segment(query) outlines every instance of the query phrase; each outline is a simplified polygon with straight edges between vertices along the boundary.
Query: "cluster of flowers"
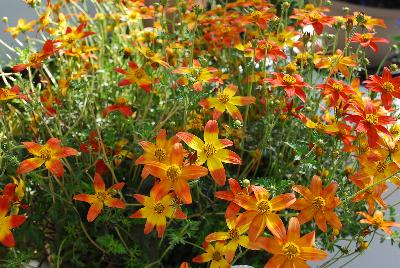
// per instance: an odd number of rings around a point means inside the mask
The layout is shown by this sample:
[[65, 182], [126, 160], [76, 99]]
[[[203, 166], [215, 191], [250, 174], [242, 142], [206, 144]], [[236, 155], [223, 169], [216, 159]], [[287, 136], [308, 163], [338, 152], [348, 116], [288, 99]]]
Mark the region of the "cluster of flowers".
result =
[[[80, 144], [80, 152], [74, 148], [61, 146], [61, 141], [53, 136], [44, 145], [34, 142], [22, 142], [23, 146], [33, 157], [21, 161], [15, 171], [19, 179], [5, 186], [0, 197], [0, 243], [12, 248], [15, 244], [11, 230], [21, 225], [28, 217], [19, 214], [19, 208], [29, 208], [23, 203], [25, 184], [22, 178], [44, 166], [61, 186], [66, 167], [71, 174], [73, 169], [65, 158], [73, 156], [82, 160], [86, 154], [97, 159], [90, 168], [94, 168], [94, 194], [80, 193], [73, 196], [74, 200], [90, 203], [87, 222], [93, 222], [105, 207], [125, 209], [127, 204], [121, 191], [126, 183], [119, 182], [114, 172], [121, 164], [123, 159], [134, 160], [135, 165], [142, 165], [141, 180], [152, 181], [152, 186], [148, 195], [139, 194], [140, 184], [134, 197], [143, 207], [132, 214], [129, 218], [145, 218], [144, 234], [149, 234], [155, 227], [159, 238], [163, 237], [167, 226], [167, 219], [188, 219], [182, 208], [193, 203], [190, 181], [210, 175], [217, 186], [224, 187], [229, 169], [224, 164], [242, 165], [245, 134], [231, 133], [233, 140], [220, 137], [221, 124], [227, 133], [229, 128], [224, 122], [234, 121], [249, 132], [249, 123], [269, 113], [281, 121], [294, 120], [307, 128], [333, 137], [345, 153], [356, 157], [359, 167], [356, 172], [349, 170], [348, 183], [358, 187], [355, 193], [342, 201], [336, 194], [340, 185], [333, 180], [314, 175], [307, 186], [293, 183], [292, 192], [271, 196], [270, 191], [255, 181], [245, 180], [244, 184], [233, 178], [228, 179], [230, 190], [215, 191], [215, 197], [228, 202], [225, 217], [228, 231], [208, 234], [203, 245], [206, 252], [194, 258], [193, 263], [211, 262], [211, 267], [229, 267], [234, 260], [239, 246], [251, 250], [265, 250], [273, 255], [267, 262], [266, 267], [308, 267], [306, 261], [324, 260], [328, 253], [315, 247], [315, 230], [301, 237], [300, 226], [312, 221], [325, 234], [330, 225], [336, 237], [342, 229], [339, 207], [345, 202], [366, 202], [368, 212], [358, 211], [362, 223], [366, 223], [391, 235], [391, 226], [400, 227], [399, 223], [384, 220], [384, 213], [375, 207], [377, 203], [383, 209], [389, 208], [382, 197], [389, 181], [400, 186], [400, 180], [395, 176], [400, 170], [400, 129], [397, 121], [394, 100], [400, 98], [400, 77], [392, 77], [391, 70], [396, 66], [384, 67], [382, 74], [367, 75], [363, 90], [357, 77], [360, 69], [366, 69], [365, 48], [377, 52], [379, 43], [389, 43], [387, 39], [375, 37], [374, 27], [385, 27], [383, 21], [358, 12], [341, 16], [329, 16], [327, 7], [307, 4], [303, 7], [293, 7], [294, 3], [284, 2], [278, 7], [266, 1], [242, 1], [238, 0], [203, 12], [190, 1], [178, 7], [146, 6], [143, 1], [119, 1], [113, 13], [97, 13], [93, 19], [82, 13], [74, 19], [81, 21], [77, 27], [68, 26], [68, 18], [62, 13], [63, 1], [53, 4], [49, 0], [46, 9], [37, 21], [27, 23], [21, 18], [17, 26], [6, 29], [15, 37], [36, 27], [53, 38], [46, 40], [39, 52], [31, 53], [24, 63], [13, 65], [13, 73], [38, 70], [46, 87], [41, 89], [39, 98], [42, 106], [33, 112], [32, 119], [44, 116], [57, 118], [63, 102], [73, 97], [71, 83], [89, 73], [102, 73], [97, 64], [107, 49], [107, 41], [100, 47], [95, 46], [92, 38], [98, 34], [85, 29], [98, 20], [107, 32], [117, 32], [122, 40], [134, 40], [122, 50], [127, 61], [118, 60], [112, 76], [122, 75], [117, 87], [134, 89], [141, 94], [161, 96], [160, 89], [167, 84], [169, 88], [166, 97], [187, 89], [200, 100], [191, 104], [195, 117], [187, 120], [189, 103], [185, 103], [185, 116], [183, 126], [174, 129], [175, 136], [167, 138], [167, 129], [161, 127], [173, 114], [160, 120], [155, 143], [145, 140], [138, 142], [145, 153], [138, 157], [124, 147], [129, 141], [121, 138], [113, 148], [106, 145], [98, 128], [90, 133], [89, 142]], [[161, 25], [160, 20], [178, 11], [183, 24], [193, 40], [175, 40], [168, 44], [158, 36], [158, 32], [168, 31], [171, 25]], [[136, 113], [130, 103], [129, 92], [119, 94], [113, 105], [101, 103], [101, 116], [105, 121], [110, 113], [118, 112], [126, 119], [134, 117]], [[32, 87], [24, 90], [22, 85], [0, 88], [0, 101], [10, 103], [14, 100], [27, 103], [38, 98]], [[326, 49], [320, 42], [327, 27], [347, 31], [347, 41], [344, 49]], [[54, 78], [46, 65], [48, 61], [65, 61], [71, 66]], [[151, 19], [155, 25], [149, 30], [132, 30], [137, 23]], [[110, 171], [114, 184], [107, 189], [103, 179]], [[319, 144], [310, 144], [310, 154], [322, 150]], [[221, 50], [241, 60], [236, 62], [225, 58]], [[221, 62], [218, 69], [210, 64], [205, 57]], [[202, 139], [188, 131], [197, 129], [204, 133]], [[350, 44], [357, 44], [359, 53], [351, 54]], [[240, 155], [226, 148], [234, 146], [241, 149]], [[302, 30], [307, 26], [313, 27], [314, 35]], [[38, 135], [38, 126], [33, 123], [30, 130]], [[250, 161], [261, 163], [262, 153]], [[97, 4], [109, 5], [112, 1], [98, 0]], [[225, 72], [228, 67], [237, 71], [232, 75]], [[187, 53], [179, 54], [186, 47], [192, 47]], [[282, 218], [294, 215], [287, 220], [287, 229]], [[237, 107], [246, 106], [244, 115]], [[216, 87], [210, 94], [205, 88]], [[145, 107], [142, 120], [150, 107]], [[129, 36], [126, 29], [134, 31]], [[115, 161], [109, 161], [108, 154]], [[252, 117], [251, 112], [259, 114]]]

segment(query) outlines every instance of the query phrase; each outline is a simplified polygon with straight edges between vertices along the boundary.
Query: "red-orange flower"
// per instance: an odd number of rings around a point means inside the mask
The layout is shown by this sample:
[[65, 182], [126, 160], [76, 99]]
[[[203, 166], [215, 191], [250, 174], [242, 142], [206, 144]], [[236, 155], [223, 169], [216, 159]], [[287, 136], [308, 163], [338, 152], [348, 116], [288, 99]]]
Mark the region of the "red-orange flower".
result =
[[171, 158], [170, 163], [166, 164], [158, 162], [148, 162], [146, 165], [150, 174], [160, 179], [160, 183], [156, 184], [153, 190], [156, 195], [165, 196], [172, 187], [174, 191], [179, 198], [186, 204], [191, 204], [192, 200], [188, 180], [197, 179], [208, 174], [207, 168], [196, 165], [183, 165], [183, 160], [185, 152], [181, 143], [175, 143], [173, 146], [170, 158]]
[[282, 87], [285, 91], [289, 98], [291, 98], [295, 95], [298, 96], [304, 103], [306, 100], [306, 95], [302, 88], [305, 87], [311, 87], [305, 82], [304, 82], [301, 76], [297, 74], [289, 75], [291, 74], [278, 73], [274, 73], [275, 77], [276, 78], [268, 78], [264, 79], [265, 81], [270, 82], [273, 87]]
[[18, 98], [26, 100], [28, 100], [28, 99], [27, 95], [24, 95], [20, 94], [20, 88], [17, 86], [13, 86], [13, 87], [9, 89], [5, 88], [0, 88], [0, 101], [10, 100]]
[[285, 232], [285, 228], [283, 223], [279, 216], [275, 213], [289, 207], [294, 203], [296, 199], [294, 194], [288, 193], [277, 196], [269, 200], [270, 195], [267, 190], [260, 186], [251, 186], [256, 197], [241, 195], [235, 197], [235, 202], [240, 206], [247, 210], [238, 217], [238, 226], [250, 224], [248, 233], [249, 235], [250, 241], [255, 241], [263, 232], [266, 226], [275, 236], [283, 239]]
[[366, 84], [366, 88], [373, 91], [381, 93], [381, 99], [384, 106], [388, 110], [391, 106], [393, 101], [393, 97], [400, 98], [400, 77], [393, 78], [389, 69], [385, 66], [382, 76], [374, 75], [370, 75], [368, 80], [364, 82]]
[[219, 130], [217, 121], [213, 120], [207, 121], [204, 131], [204, 142], [199, 138], [190, 133], [184, 132], [180, 132], [176, 135], [183, 140], [189, 147], [197, 151], [197, 164], [201, 165], [207, 161], [207, 166], [209, 170], [214, 181], [219, 185], [224, 185], [226, 178], [225, 170], [222, 162], [236, 164], [241, 164], [241, 160], [239, 156], [235, 153], [231, 151], [223, 148], [234, 145], [231, 141], [226, 139], [218, 139]]
[[294, 204], [290, 208], [301, 211], [298, 217], [300, 224], [306, 223], [314, 218], [317, 225], [323, 232], [327, 232], [327, 222], [335, 229], [340, 230], [342, 227], [340, 220], [334, 212], [334, 208], [340, 204], [340, 200], [335, 196], [338, 186], [335, 182], [330, 183], [325, 189], [322, 189], [322, 182], [321, 178], [317, 176], [313, 176], [311, 183], [310, 189], [307, 188], [301, 185], [294, 185], [292, 189], [300, 194], [305, 198], [298, 198]]
[[118, 85], [121, 87], [126, 86], [131, 84], [135, 84], [147, 92], [150, 92], [151, 90], [152, 85], [152, 81], [147, 74], [143, 68], [138, 67], [138, 66], [135, 62], [131, 61], [127, 64], [129, 65], [129, 70], [125, 70], [121, 68], [115, 68], [115, 71], [120, 73], [126, 76], [126, 78], [121, 80]]
[[25, 216], [21, 215], [11, 215], [7, 216], [10, 207], [10, 203], [8, 199], [2, 196], [1, 198], [0, 196], [0, 243], [7, 247], [13, 247], [15, 246], [15, 242], [11, 229], [19, 227], [21, 224], [25, 222], [26, 218]]
[[361, 132], [366, 133], [368, 137], [368, 142], [370, 147], [376, 147], [377, 143], [379, 137], [377, 132], [381, 132], [390, 136], [391, 136], [390, 132], [384, 127], [385, 125], [392, 124], [396, 122], [396, 118], [391, 116], [387, 116], [385, 112], [377, 109], [371, 101], [367, 101], [364, 106], [359, 102], [353, 102], [350, 104], [350, 108], [354, 113], [352, 114], [348, 114], [345, 120], [350, 121], [356, 124], [355, 132]]
[[73, 197], [74, 200], [86, 202], [91, 205], [87, 214], [87, 219], [89, 223], [96, 219], [99, 214], [103, 208], [104, 205], [111, 208], [120, 208], [122, 209], [126, 207], [124, 201], [113, 197], [113, 195], [117, 193], [116, 191], [120, 191], [124, 187], [125, 183], [121, 182], [113, 185], [107, 189], [105, 189], [105, 185], [104, 181], [99, 173], [96, 173], [94, 177], [94, 183], [93, 181], [95, 193], [94, 195], [86, 194], [78, 194]]
[[228, 181], [230, 187], [230, 191], [219, 191], [215, 192], [215, 196], [218, 198], [223, 200], [230, 201], [228, 205], [226, 210], [225, 217], [226, 219], [230, 219], [236, 215], [240, 210], [240, 206], [234, 202], [236, 196], [241, 195], [249, 195], [252, 191], [250, 185], [246, 188], [241, 188], [241, 187], [237, 180], [230, 178]]
[[318, 84], [316, 87], [323, 90], [322, 93], [324, 97], [328, 98], [328, 102], [330, 106], [336, 106], [340, 100], [347, 102], [351, 95], [355, 93], [353, 89], [348, 85], [344, 84], [344, 82], [330, 78], [329, 78], [325, 84]]
[[400, 228], [400, 223], [395, 222], [385, 221], [382, 212], [378, 210], [376, 210], [372, 216], [364, 212], [358, 212], [356, 213], [364, 217], [364, 219], [361, 219], [360, 222], [363, 223], [369, 224], [378, 229], [382, 229], [387, 235], [392, 235], [393, 231], [389, 228], [392, 227], [396, 227]]
[[186, 219], [186, 216], [180, 208], [176, 206], [176, 204], [173, 200], [172, 195], [170, 194], [163, 196], [156, 195], [154, 188], [150, 192], [150, 197], [137, 194], [134, 195], [135, 199], [139, 201], [144, 207], [132, 214], [129, 218], [145, 218], [147, 219], [144, 230], [144, 235], [149, 233], [154, 229], [155, 225], [159, 238], [163, 236], [166, 228], [166, 218]]
[[362, 33], [364, 34], [356, 33], [355, 33], [353, 37], [350, 40], [350, 42], [356, 42], [360, 43], [361, 46], [366, 47], [370, 47], [375, 53], [378, 52], [378, 47], [376, 43], [389, 43], [389, 40], [385, 38], [382, 38], [374, 37], [375, 33], [371, 32], [367, 32], [369, 33]]
[[249, 96], [234, 96], [238, 89], [236, 85], [230, 84], [223, 91], [219, 91], [216, 98], [215, 97], [207, 98], [199, 102], [202, 107], [207, 109], [214, 108], [213, 115], [213, 119], [216, 120], [222, 115], [225, 110], [231, 115], [233, 119], [237, 119], [238, 120], [243, 121], [242, 115], [239, 110], [236, 106], [242, 106], [251, 104], [255, 103], [255, 97]]
[[126, 105], [126, 101], [128, 101], [124, 98], [119, 98], [116, 104], [107, 106], [103, 111], [102, 113], [102, 117], [105, 118], [109, 113], [114, 111], [118, 111], [126, 118], [130, 117], [133, 113], [132, 109], [128, 106]]
[[58, 177], [63, 176], [64, 172], [64, 168], [60, 159], [70, 156], [78, 155], [78, 151], [70, 147], [62, 147], [59, 140], [55, 138], [50, 138], [45, 145], [41, 145], [33, 142], [23, 142], [23, 144], [30, 153], [34, 155], [34, 157], [22, 161], [16, 171], [19, 174], [25, 174], [45, 164], [46, 168], [55, 176]]
[[310, 266], [305, 261], [317, 261], [325, 259], [328, 254], [324, 251], [314, 247], [315, 237], [315, 231], [309, 233], [301, 237], [300, 236], [300, 225], [297, 218], [291, 218], [289, 222], [287, 234], [285, 228], [284, 230], [283, 237], [276, 237], [272, 238], [262, 237], [257, 240], [259, 247], [270, 253], [274, 256], [266, 263], [265, 268], [305, 268]]

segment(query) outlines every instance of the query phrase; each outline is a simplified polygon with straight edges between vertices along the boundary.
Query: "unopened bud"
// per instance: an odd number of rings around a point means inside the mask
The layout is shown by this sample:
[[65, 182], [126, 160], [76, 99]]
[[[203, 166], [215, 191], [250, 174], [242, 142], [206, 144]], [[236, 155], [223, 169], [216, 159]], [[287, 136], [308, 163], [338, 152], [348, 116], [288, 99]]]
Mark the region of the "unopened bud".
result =
[[8, 17], [3, 17], [2, 20], [5, 24], [6, 23], [8, 22]]

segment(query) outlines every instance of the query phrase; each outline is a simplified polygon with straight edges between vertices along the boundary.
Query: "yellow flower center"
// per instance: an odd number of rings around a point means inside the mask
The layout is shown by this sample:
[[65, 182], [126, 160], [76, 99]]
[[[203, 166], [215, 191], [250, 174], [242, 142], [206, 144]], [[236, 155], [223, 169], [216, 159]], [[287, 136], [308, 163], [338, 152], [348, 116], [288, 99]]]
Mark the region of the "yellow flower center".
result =
[[144, 77], [145, 75], [145, 74], [144, 70], [140, 69], [136, 69], [134, 72], [134, 74], [133, 74], [136, 79], [140, 79]]
[[378, 116], [377, 116], [373, 114], [366, 114], [366, 121], [371, 124], [374, 125], [378, 123]]
[[179, 176], [181, 172], [181, 170], [178, 166], [174, 165], [172, 165], [167, 169], [166, 174], [168, 179], [172, 181], [175, 181]]
[[257, 20], [262, 17], [262, 13], [259, 11], [254, 11], [251, 13], [251, 17], [256, 20]]
[[315, 126], [315, 129], [318, 131], [323, 131], [325, 128], [326, 127], [325, 124], [324, 124], [321, 122], [317, 122]]
[[13, 95], [15, 95], [11, 93], [10, 90], [6, 89], [0, 88], [0, 98], [7, 98]]
[[165, 208], [164, 205], [160, 204], [162, 203], [159, 203], [155, 204], [154, 208], [153, 208], [156, 214], [162, 214]]
[[216, 251], [212, 254], [212, 259], [213, 261], [217, 261], [217, 262], [223, 259], [223, 256], [220, 252]]
[[230, 97], [228, 95], [221, 92], [219, 93], [218, 93], [217, 97], [220, 102], [224, 104], [228, 103], [230, 99]]
[[158, 160], [159, 161], [163, 161], [165, 159], [166, 155], [166, 154], [165, 150], [161, 148], [157, 148], [154, 153], [154, 155]]
[[294, 243], [292, 242], [288, 242], [284, 244], [282, 248], [283, 253], [287, 258], [292, 259], [298, 257], [300, 254], [300, 248]]
[[325, 208], [326, 204], [326, 202], [324, 198], [320, 196], [313, 198], [312, 204], [314, 208], [314, 209], [319, 210], [321, 210]]
[[388, 92], [392, 92], [394, 89], [394, 85], [390, 82], [384, 82], [382, 87]]
[[30, 63], [31, 63], [35, 64], [40, 62], [40, 58], [38, 54], [36, 53], [34, 53], [30, 55], [28, 59]]
[[51, 159], [51, 154], [50, 150], [49, 150], [45, 148], [44, 148], [40, 150], [39, 153], [39, 158], [40, 158], [47, 161]]
[[151, 58], [155, 56], [155, 52], [154, 52], [150, 50], [149, 50], [145, 52], [145, 56]]
[[309, 18], [313, 21], [317, 21], [322, 18], [321, 14], [320, 13], [316, 11], [312, 11], [309, 16]]
[[373, 35], [369, 33], [366, 33], [361, 35], [362, 42], [366, 42], [370, 40], [372, 40], [370, 39], [374, 36]]
[[261, 214], [270, 214], [272, 209], [271, 204], [268, 200], [262, 200], [258, 201], [256, 205], [257, 207], [257, 211]]
[[216, 149], [215, 149], [214, 145], [210, 144], [211, 143], [206, 143], [203, 150], [207, 157], [209, 157], [215, 154], [216, 153]]
[[332, 86], [333, 89], [338, 92], [339, 90], [340, 92], [343, 88], [343, 85], [339, 83], [335, 82], [334, 83]]
[[235, 229], [231, 229], [228, 233], [230, 239], [235, 240], [233, 241], [238, 241], [240, 236], [237, 230]]
[[295, 83], [297, 81], [296, 78], [288, 74], [285, 74], [283, 77], [283, 82], [284, 82], [291, 85]]
[[74, 38], [71, 36], [67, 36], [65, 39], [66, 43], [71, 44], [75, 42], [75, 38]]
[[379, 227], [380, 226], [381, 226], [383, 222], [383, 218], [379, 217], [373, 217], [373, 224]]
[[387, 164], [381, 161], [379, 161], [376, 167], [376, 170], [380, 173], [384, 173], [387, 166]]
[[96, 192], [96, 197], [98, 200], [103, 202], [108, 196], [109, 195], [105, 192], [98, 192], [97, 194]]

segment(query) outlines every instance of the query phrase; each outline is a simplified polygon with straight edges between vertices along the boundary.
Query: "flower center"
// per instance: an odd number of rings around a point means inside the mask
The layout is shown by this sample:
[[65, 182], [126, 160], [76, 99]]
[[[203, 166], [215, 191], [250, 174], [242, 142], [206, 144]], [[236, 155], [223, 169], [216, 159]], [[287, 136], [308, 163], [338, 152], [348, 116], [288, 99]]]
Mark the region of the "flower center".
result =
[[175, 181], [179, 176], [181, 171], [179, 167], [175, 165], [172, 165], [167, 169], [166, 174], [168, 179], [172, 181]]
[[361, 37], [362, 42], [366, 42], [370, 40], [371, 40], [372, 36], [371, 34], [367, 33], [366, 34], [362, 34]]
[[40, 58], [38, 54], [36, 53], [32, 54], [31, 54], [28, 59], [30, 60], [28, 61], [34, 64], [38, 63], [39, 61], [40, 63]]
[[97, 194], [96, 192], [96, 197], [98, 200], [103, 202], [108, 196], [109, 195], [105, 192], [98, 192]]
[[366, 114], [366, 121], [371, 124], [374, 125], [378, 123], [378, 117], [376, 115], [372, 114]]
[[140, 79], [144, 77], [145, 76], [144, 71], [145, 70], [140, 69], [136, 69], [134, 72], [134, 76], [136, 79]]
[[313, 198], [312, 204], [315, 209], [320, 210], [324, 209], [326, 205], [326, 203], [325, 199], [320, 196]]
[[239, 234], [237, 230], [235, 229], [231, 229], [228, 233], [230, 239], [234, 240], [235, 241], [239, 240]]
[[288, 74], [285, 74], [283, 77], [283, 82], [284, 82], [291, 85], [295, 83], [296, 82], [296, 78]]
[[320, 13], [315, 11], [312, 11], [309, 16], [312, 21], [318, 21], [322, 17]]
[[49, 150], [45, 148], [43, 150], [42, 148], [39, 152], [39, 158], [40, 158], [47, 161], [50, 160], [51, 156], [51, 154], [50, 150]]
[[260, 19], [262, 17], [262, 13], [259, 11], [254, 11], [251, 13], [251, 17], [256, 20]]
[[257, 208], [257, 211], [261, 214], [270, 214], [271, 212], [271, 203], [267, 200], [261, 200], [256, 204]]
[[0, 98], [7, 98], [13, 95], [8, 89], [6, 89], [0, 88]]
[[215, 148], [212, 144], [208, 143], [206, 143], [203, 150], [207, 157], [209, 157], [215, 154], [216, 153], [216, 149]]
[[394, 89], [394, 85], [390, 82], [384, 82], [382, 87], [388, 92], [392, 92]]
[[150, 58], [155, 56], [155, 52], [154, 52], [150, 50], [149, 50], [145, 52], [145, 56]]
[[163, 213], [164, 209], [165, 209], [164, 205], [160, 204], [162, 203], [158, 203], [153, 207], [155, 208], [153, 208], [156, 214], [160, 214]]
[[154, 153], [154, 155], [158, 160], [159, 161], [163, 161], [165, 159], [166, 155], [166, 154], [165, 150], [161, 148], [157, 148]]
[[300, 255], [300, 250], [298, 246], [294, 243], [292, 242], [288, 242], [284, 244], [282, 248], [283, 253], [287, 258], [292, 259]]
[[221, 93], [218, 93], [217, 97], [220, 102], [224, 104], [227, 104], [225, 103], [229, 102], [230, 98], [228, 95], [220, 92]]
[[212, 255], [212, 260], [215, 261], [219, 261], [223, 258], [221, 253], [217, 251], [215, 251]]
[[383, 221], [383, 218], [379, 217], [373, 217], [373, 221], [374, 225], [378, 226], [378, 227], [382, 225]]
[[336, 91], [341, 91], [343, 89], [343, 85], [339, 83], [335, 82], [334, 82], [332, 86], [332, 88]]
[[386, 163], [385, 163], [381, 161], [379, 161], [376, 167], [376, 170], [380, 173], [384, 173], [387, 166]]

